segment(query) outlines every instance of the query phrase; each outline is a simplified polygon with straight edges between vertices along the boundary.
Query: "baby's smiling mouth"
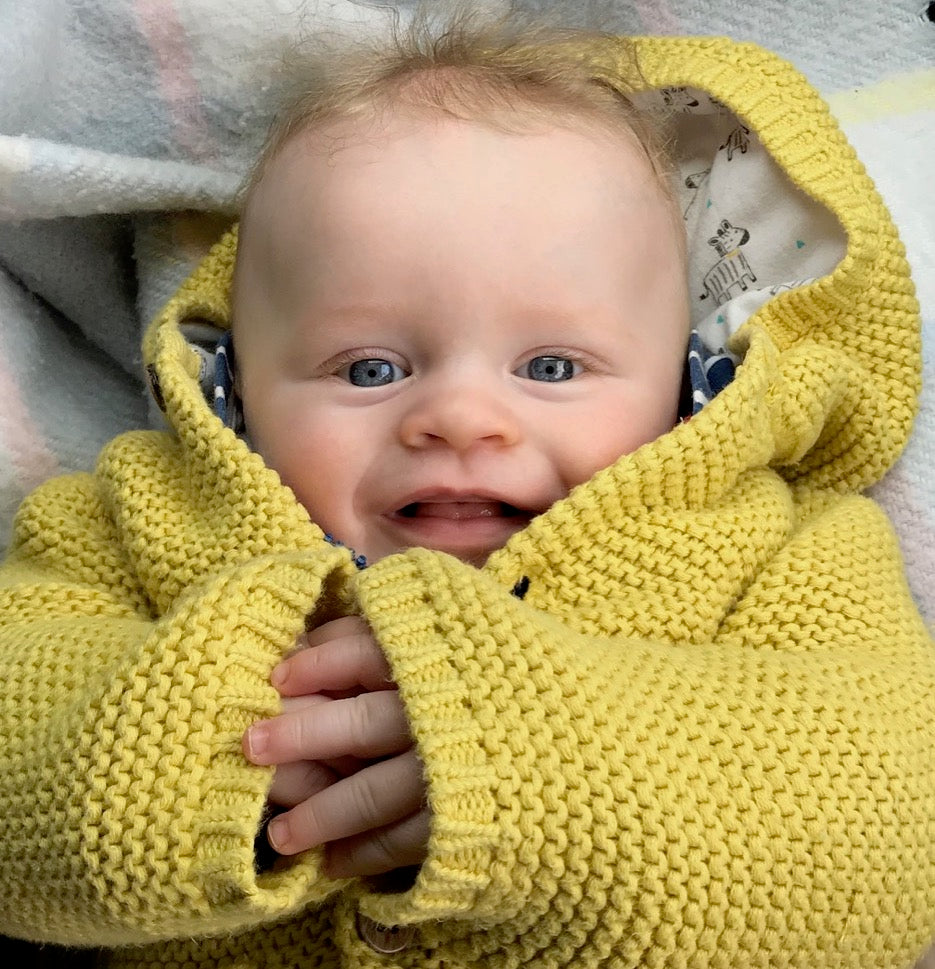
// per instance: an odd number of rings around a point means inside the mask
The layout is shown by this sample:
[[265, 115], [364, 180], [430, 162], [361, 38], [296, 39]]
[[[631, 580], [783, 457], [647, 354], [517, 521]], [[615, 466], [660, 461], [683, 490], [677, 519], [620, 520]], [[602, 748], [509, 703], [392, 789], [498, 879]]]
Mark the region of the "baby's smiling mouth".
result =
[[518, 506], [493, 495], [443, 492], [430, 494], [412, 495], [411, 499], [386, 516], [391, 533], [402, 547], [420, 546], [444, 551], [475, 564], [481, 564], [491, 552], [503, 546], [513, 534], [525, 528], [538, 512]]
[[474, 519], [531, 518], [533, 513], [518, 508], [506, 502], [479, 498], [475, 499], [429, 500], [411, 502], [395, 512], [398, 517], [407, 519], [428, 518], [445, 519], [451, 521], [468, 521]]

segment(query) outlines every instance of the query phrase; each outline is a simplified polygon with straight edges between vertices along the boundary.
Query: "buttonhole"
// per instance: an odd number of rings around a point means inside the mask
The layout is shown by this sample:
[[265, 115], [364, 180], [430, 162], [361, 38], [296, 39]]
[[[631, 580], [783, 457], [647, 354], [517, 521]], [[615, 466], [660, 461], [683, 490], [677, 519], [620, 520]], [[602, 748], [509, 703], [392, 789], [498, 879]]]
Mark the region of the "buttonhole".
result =
[[524, 598], [529, 588], [530, 582], [529, 578], [527, 576], [523, 576], [515, 584], [511, 591], [514, 596], [521, 600]]

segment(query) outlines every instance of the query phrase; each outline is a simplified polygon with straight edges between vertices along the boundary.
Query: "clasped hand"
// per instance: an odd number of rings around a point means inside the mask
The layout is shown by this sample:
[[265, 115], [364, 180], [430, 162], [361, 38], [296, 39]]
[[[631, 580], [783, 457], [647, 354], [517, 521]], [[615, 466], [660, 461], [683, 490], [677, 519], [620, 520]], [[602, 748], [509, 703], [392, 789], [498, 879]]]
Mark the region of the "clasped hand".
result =
[[283, 856], [325, 844], [325, 869], [334, 878], [373, 875], [424, 862], [430, 822], [422, 765], [416, 753], [403, 706], [385, 658], [368, 625], [359, 617], [346, 617], [325, 624], [299, 638], [298, 649], [275, 668], [270, 679], [283, 698], [283, 714], [255, 723], [245, 732], [243, 746], [247, 758], [256, 765], [277, 765], [268, 800], [273, 807], [288, 809], [274, 817], [267, 828], [270, 845]]

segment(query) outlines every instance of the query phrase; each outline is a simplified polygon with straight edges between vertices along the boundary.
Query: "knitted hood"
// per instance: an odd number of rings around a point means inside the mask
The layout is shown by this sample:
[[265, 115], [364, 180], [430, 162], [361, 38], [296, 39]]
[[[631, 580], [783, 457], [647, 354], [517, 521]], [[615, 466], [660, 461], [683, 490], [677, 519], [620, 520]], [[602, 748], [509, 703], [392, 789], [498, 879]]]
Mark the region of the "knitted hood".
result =
[[[544, 566], [539, 550], [573, 520], [584, 541], [604, 542], [608, 522], [660, 503], [688, 508], [712, 503], [750, 469], [770, 466], [791, 483], [845, 492], [863, 490], [886, 473], [907, 442], [920, 384], [920, 325], [904, 250], [880, 197], [818, 95], [789, 64], [755, 46], [716, 38], [637, 38], [642, 90], [630, 96], [647, 111], [660, 113], [672, 137], [689, 246], [693, 322], [713, 351], [723, 347], [742, 362], [732, 383], [697, 416], [616, 463], [574, 491], [492, 557], [488, 568], [508, 560], [511, 574]], [[143, 351], [156, 398], [177, 431], [194, 442], [207, 435], [226, 453], [247, 447], [211, 415], [196, 381], [199, 362], [180, 333], [179, 324], [198, 319], [226, 329], [230, 318], [229, 291], [237, 238], [235, 229], [218, 244], [148, 330]], [[604, 81], [617, 84], [630, 55], [612, 40], [589, 50]], [[277, 502], [293, 500], [274, 475], [269, 481]]]

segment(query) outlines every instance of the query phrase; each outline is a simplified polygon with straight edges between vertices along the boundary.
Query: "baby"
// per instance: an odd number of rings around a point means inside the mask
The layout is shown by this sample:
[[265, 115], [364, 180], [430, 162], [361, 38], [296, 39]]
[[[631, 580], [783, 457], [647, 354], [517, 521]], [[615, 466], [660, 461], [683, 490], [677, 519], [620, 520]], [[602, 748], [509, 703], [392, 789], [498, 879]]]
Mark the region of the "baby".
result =
[[[142, 354], [170, 431], [127, 432], [103, 449], [94, 471], [49, 481], [24, 501], [0, 580], [0, 847], [0, 932], [34, 940], [100, 948], [108, 969], [168, 966], [598, 969], [649, 966], [909, 966], [935, 933], [935, 666], [932, 639], [910, 598], [891, 525], [863, 491], [887, 471], [907, 439], [919, 388], [919, 320], [903, 251], [884, 205], [818, 96], [792, 67], [755, 46], [722, 39], [516, 34], [507, 22], [492, 33], [456, 30], [347, 63], [285, 112], [247, 190], [240, 228], [221, 239], [147, 330]], [[698, 378], [700, 330], [713, 350], [726, 340], [743, 363], [715, 398]], [[233, 349], [233, 382], [206, 380], [188, 334], [207, 325], [225, 334], [217, 354]], [[641, 113], [669, 105], [670, 153]], [[677, 205], [664, 157], [676, 158], [686, 192]]]
[[[670, 429], [677, 421], [689, 328], [682, 222], [653, 145], [643, 143], [632, 107], [602, 87], [585, 88], [556, 108], [561, 91], [527, 85], [506, 91], [506, 80], [476, 67], [447, 67], [411, 72], [317, 119], [286, 118], [250, 189], [241, 220], [232, 306], [239, 392], [250, 441], [324, 530], [373, 561], [410, 546], [432, 547], [478, 565], [534, 518], [600, 469]], [[304, 651], [278, 668], [273, 681], [286, 696], [366, 686], [358, 697], [331, 704], [306, 704], [247, 732], [245, 752], [257, 764], [295, 762], [277, 773], [270, 799], [292, 809], [269, 824], [269, 840], [284, 855], [328, 841], [331, 874], [368, 874], [423, 860], [427, 820], [420, 766], [381, 651], [361, 619], [343, 619], [313, 631]], [[320, 762], [350, 752], [375, 763], [338, 782]]]

